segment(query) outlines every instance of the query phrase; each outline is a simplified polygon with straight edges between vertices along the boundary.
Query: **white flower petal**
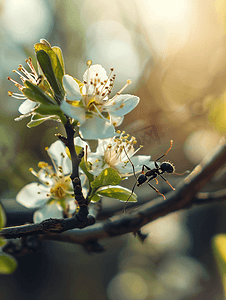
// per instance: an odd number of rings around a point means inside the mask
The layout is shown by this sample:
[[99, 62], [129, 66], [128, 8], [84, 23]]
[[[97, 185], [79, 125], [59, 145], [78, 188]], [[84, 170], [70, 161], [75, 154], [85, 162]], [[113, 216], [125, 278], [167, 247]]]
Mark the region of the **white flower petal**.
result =
[[41, 168], [38, 172], [38, 177], [39, 181], [45, 185], [50, 188], [51, 187], [55, 184], [55, 180], [54, 179], [49, 177], [50, 176], [46, 176], [46, 171], [42, 169]]
[[72, 76], [68, 75], [64, 75], [63, 78], [63, 85], [65, 89], [67, 98], [69, 100], [81, 100], [82, 96], [81, 97], [79, 86], [77, 82], [76, 82]]
[[112, 114], [110, 114], [110, 122], [116, 127], [122, 124], [123, 120], [124, 120], [124, 116], [120, 116], [120, 117], [115, 116]]
[[108, 112], [114, 117], [119, 117], [124, 115], [128, 113], [136, 107], [139, 102], [139, 97], [132, 95], [127, 94], [125, 95], [118, 95], [113, 101], [109, 100], [104, 106], [104, 109]]
[[79, 121], [80, 124], [83, 124], [86, 120], [85, 112], [86, 110], [84, 108], [80, 107], [74, 106], [68, 103], [64, 100], [63, 100], [60, 105], [60, 107], [65, 114], [70, 117], [78, 121]]
[[151, 156], [143, 155], [137, 155], [135, 156], [130, 158], [134, 165], [137, 166], [135, 165], [139, 165], [141, 166], [145, 164], [146, 165], [150, 164], [150, 162]]
[[88, 156], [88, 161], [92, 163], [93, 163], [98, 160], [102, 160], [103, 158], [103, 156], [102, 156], [97, 153], [89, 153]]
[[106, 71], [101, 65], [97, 64], [91, 66], [84, 72], [83, 79], [85, 82], [89, 83], [91, 79], [94, 80], [95, 78], [98, 79], [103, 82], [103, 81], [108, 79], [108, 77]]
[[49, 155], [54, 162], [57, 167], [61, 166], [63, 169], [64, 175], [70, 174], [72, 172], [72, 168], [71, 161], [66, 152], [66, 148], [62, 141], [56, 141], [49, 147], [47, 151]]
[[[110, 83], [106, 72], [104, 68], [100, 65], [96, 64], [97, 65], [93, 65], [86, 70], [83, 76], [83, 79], [86, 83], [83, 87], [82, 91], [83, 95], [92, 95], [98, 88], [100, 92], [101, 91], [104, 91], [106, 87], [109, 87]], [[101, 85], [101, 81], [102, 83], [105, 81], [106, 81], [104, 85]], [[96, 84], [94, 89], [94, 86], [91, 82]]]
[[83, 148], [84, 150], [87, 146], [88, 148], [87, 147], [88, 152], [91, 152], [89, 145], [79, 137], [75, 137], [77, 138], [74, 138], [74, 142], [75, 146], [78, 146]]
[[86, 122], [80, 126], [79, 131], [82, 138], [87, 139], [103, 139], [107, 138], [112, 137], [116, 134], [114, 126], [109, 122], [99, 117], [94, 117], [86, 120]]
[[45, 195], [50, 192], [50, 189], [46, 187], [45, 186], [34, 182], [34, 183], [29, 184], [22, 188], [20, 192], [17, 194], [16, 199], [19, 203], [29, 208], [33, 208], [38, 207], [43, 205], [51, 198]]
[[26, 114], [31, 112], [33, 108], [34, 108], [38, 105], [37, 102], [32, 101], [28, 99], [26, 100], [19, 106], [18, 111], [22, 114]]
[[107, 150], [108, 145], [114, 143], [113, 139], [112, 138], [108, 138], [106, 139], [98, 139], [98, 146], [97, 146], [95, 154], [98, 155], [104, 155], [106, 150]]
[[103, 167], [104, 161], [102, 157], [100, 160], [96, 161], [92, 164], [92, 174], [96, 176], [98, 176], [102, 171], [108, 167], [109, 167], [106, 163]]
[[63, 218], [63, 210], [61, 206], [54, 202], [54, 203], [49, 204], [38, 210], [34, 213], [33, 217], [34, 223], [39, 223], [47, 219], [52, 218], [56, 218], [60, 219]]
[[[134, 164], [135, 172], [135, 173], [140, 172], [141, 172], [142, 168], [143, 163], [144, 164], [148, 166], [150, 165], [150, 156], [140, 155], [139, 156], [135, 156], [130, 158], [133, 164]], [[122, 162], [118, 162], [115, 166], [116, 167], [120, 174], [126, 174], [128, 175], [126, 176], [133, 175], [133, 169], [131, 163], [129, 162], [126, 164]], [[128, 172], [130, 174], [127, 174]], [[128, 159], [127, 160], [128, 162]]]

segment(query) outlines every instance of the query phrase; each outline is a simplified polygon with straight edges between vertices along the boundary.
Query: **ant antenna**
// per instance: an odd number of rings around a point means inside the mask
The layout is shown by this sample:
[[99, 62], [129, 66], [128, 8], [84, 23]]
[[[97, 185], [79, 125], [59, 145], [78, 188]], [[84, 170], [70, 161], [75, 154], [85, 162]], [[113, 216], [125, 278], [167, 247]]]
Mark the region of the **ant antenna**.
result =
[[154, 161], [157, 161], [161, 159], [163, 157], [172, 149], [173, 141], [174, 140], [169, 141], [171, 142], [170, 148], [166, 151], [167, 152], [162, 155], [157, 159]]
[[188, 170], [182, 173], [178, 173], [174, 172], [170, 175], [185, 176], [183, 175], [188, 174], [191, 172]]
[[128, 155], [126, 151], [124, 145], [123, 148], [128, 159], [132, 166], [133, 172], [136, 179], [136, 181], [132, 189], [131, 193], [126, 202], [124, 207], [123, 212], [125, 214], [126, 207], [128, 202], [130, 198], [134, 192], [137, 182], [137, 180], [138, 180], [135, 172], [135, 168], [134, 165]]

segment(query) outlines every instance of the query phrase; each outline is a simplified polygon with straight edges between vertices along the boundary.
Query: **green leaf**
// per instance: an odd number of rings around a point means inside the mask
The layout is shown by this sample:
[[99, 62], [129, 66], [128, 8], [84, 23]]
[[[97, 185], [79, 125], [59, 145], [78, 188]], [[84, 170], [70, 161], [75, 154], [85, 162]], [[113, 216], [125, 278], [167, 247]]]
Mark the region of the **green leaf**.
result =
[[107, 187], [102, 187], [97, 190], [95, 194], [96, 196], [96, 194], [107, 197], [117, 199], [124, 202], [130, 201], [128, 202], [137, 202], [137, 195], [133, 193], [131, 196], [132, 191], [124, 187], [118, 186], [111, 186]]
[[52, 48], [52, 49], [58, 57], [61, 64], [62, 70], [63, 70], [63, 74], [65, 73], [64, 60], [61, 48], [60, 48], [56, 46], [55, 46], [53, 47]]
[[11, 256], [7, 254], [1, 253], [0, 254], [0, 274], [10, 274], [14, 272], [17, 266], [17, 261]]
[[212, 240], [212, 246], [213, 252], [217, 265], [219, 272], [221, 276], [221, 280], [224, 288], [225, 295], [226, 297], [226, 234], [217, 234]]
[[[62, 84], [62, 77], [57, 74], [59, 73], [55, 74], [55, 70], [57, 73], [57, 67], [53, 68], [50, 56], [43, 50], [41, 50], [36, 53], [37, 57], [37, 59], [44, 74], [46, 78], [50, 84], [59, 102], [63, 100], [64, 92]], [[58, 65], [61, 66], [59, 60], [57, 56], [56, 56], [58, 61]], [[57, 55], [54, 53], [53, 51], [54, 55]], [[48, 49], [50, 49], [49, 46]]]
[[53, 99], [40, 88], [36, 85], [27, 80], [23, 83], [26, 87], [27, 88], [23, 88], [22, 93], [29, 99], [36, 102], [46, 105], [56, 105], [56, 103], [54, 99]]
[[43, 117], [42, 115], [36, 114], [37, 115], [33, 115], [30, 122], [27, 125], [27, 127], [32, 128], [37, 126], [41, 124], [47, 120], [51, 120], [50, 119], [57, 121], [55, 120], [59, 120], [60, 119], [54, 116]]
[[34, 111], [41, 115], [52, 115], [50, 116], [54, 115], [59, 116], [63, 124], [65, 124], [67, 123], [67, 119], [62, 111], [59, 106], [42, 105], [41, 105], [37, 107]]
[[82, 159], [79, 166], [80, 166], [80, 167], [87, 177], [90, 183], [93, 182], [94, 178], [93, 174], [89, 173], [89, 166], [88, 162], [85, 162], [83, 157]]
[[0, 247], [3, 247], [7, 242], [5, 239], [0, 238]]
[[0, 203], [0, 230], [5, 226], [6, 222], [6, 216], [4, 211]]
[[99, 201], [101, 197], [96, 194], [94, 194], [91, 198], [90, 200], [89, 198], [89, 201], [94, 202], [98, 202]]
[[112, 168], [106, 168], [99, 174], [91, 184], [91, 186], [94, 192], [100, 187], [103, 186], [112, 185], [116, 185], [120, 183], [121, 179], [121, 178], [116, 170]]
[[37, 43], [36, 45], [35, 43], [35, 52], [43, 51], [48, 54], [49, 57], [51, 61], [51, 65], [55, 75], [62, 87], [63, 87], [62, 78], [63, 80], [64, 72], [64, 65], [63, 56], [60, 48], [58, 47], [54, 47], [50, 48], [50, 47], [46, 45], [41, 43]]

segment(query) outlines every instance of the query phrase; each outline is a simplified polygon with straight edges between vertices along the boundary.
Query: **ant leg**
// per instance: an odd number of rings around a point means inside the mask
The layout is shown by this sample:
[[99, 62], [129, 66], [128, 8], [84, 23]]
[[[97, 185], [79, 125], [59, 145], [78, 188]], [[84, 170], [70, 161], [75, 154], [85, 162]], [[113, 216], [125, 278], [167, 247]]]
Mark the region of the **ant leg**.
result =
[[163, 157], [172, 149], [173, 141], [174, 140], [169, 141], [171, 142], [170, 148], [166, 151], [167, 152], [162, 155], [157, 159], [156, 160], [155, 162], [159, 160]]
[[158, 190], [152, 185], [148, 182], [147, 182], [150, 187], [154, 190], [155, 190], [155, 192], [162, 196], [164, 199], [165, 201], [166, 199], [166, 197], [162, 194], [158, 191], [160, 190]]
[[148, 169], [146, 170], [151, 170], [151, 168], [145, 165], [142, 166], [142, 171], [141, 171], [143, 175], [144, 173], [144, 168]]
[[[137, 182], [137, 180], [138, 180], [135, 172], [135, 168], [134, 165], [128, 155], [126, 151], [124, 145], [123, 148], [128, 159], [132, 166], [133, 172], [136, 179], [136, 181], [132, 189], [131, 193], [126, 202], [124, 207], [123, 212], [125, 215], [126, 206], [130, 198], [134, 192]], [[143, 167], [142, 168], [143, 170]]]
[[123, 211], [124, 215], [125, 213], [127, 204], [130, 198], [133, 194], [137, 183], [137, 181], [136, 181], [133, 187], [130, 195], [126, 201]]
[[171, 190], [175, 190], [175, 189], [163, 176], [159, 174], [160, 177], [173, 189]]
[[[136, 176], [134, 164], [133, 164], [126, 151], [124, 145], [123, 148], [128, 159], [132, 166], [133, 172], [136, 179], [137, 182], [137, 176]], [[143, 166], [142, 169], [143, 171]]]
[[157, 185], [158, 183], [158, 182], [157, 178], [154, 178], [156, 182]]

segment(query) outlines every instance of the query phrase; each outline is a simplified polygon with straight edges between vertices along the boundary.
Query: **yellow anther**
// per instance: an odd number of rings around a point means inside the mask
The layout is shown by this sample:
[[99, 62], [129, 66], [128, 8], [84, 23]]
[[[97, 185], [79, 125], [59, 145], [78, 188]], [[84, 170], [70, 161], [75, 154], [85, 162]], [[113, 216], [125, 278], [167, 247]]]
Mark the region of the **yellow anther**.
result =
[[50, 147], [45, 147], [45, 151], [47, 151], [49, 148]]
[[119, 130], [115, 131], [119, 134], [122, 132]]
[[38, 163], [38, 167], [40, 168], [44, 168], [48, 167], [48, 163], [44, 162], [42, 162], [42, 161]]
[[91, 66], [92, 64], [92, 62], [93, 61], [89, 60], [86, 62], [87, 66]]
[[129, 78], [127, 81], [127, 84], [131, 84], [131, 80]]
[[32, 172], [35, 170], [33, 168], [29, 168], [29, 171]]
[[8, 91], [8, 96], [12, 96], [14, 94], [10, 91]]

